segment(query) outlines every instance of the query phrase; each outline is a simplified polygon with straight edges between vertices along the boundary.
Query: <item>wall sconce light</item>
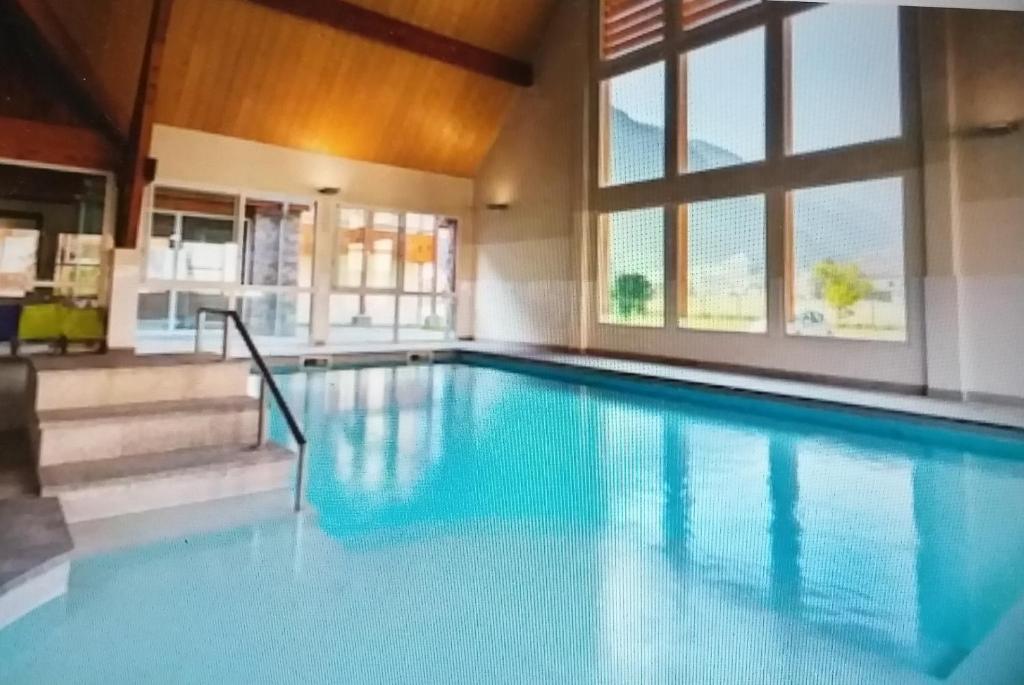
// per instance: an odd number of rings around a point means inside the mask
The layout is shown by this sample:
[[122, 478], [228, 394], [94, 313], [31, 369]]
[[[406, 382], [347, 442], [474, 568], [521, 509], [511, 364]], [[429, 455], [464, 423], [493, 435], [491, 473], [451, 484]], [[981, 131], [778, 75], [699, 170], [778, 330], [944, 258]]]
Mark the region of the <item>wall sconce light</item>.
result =
[[485, 205], [487, 210], [494, 211], [505, 211], [509, 209], [509, 203], [489, 203]]
[[993, 122], [972, 127], [961, 129], [958, 133], [959, 137], [966, 138], [991, 138], [1004, 136], [1013, 134], [1021, 130], [1022, 120], [1009, 120], [1007, 121]]

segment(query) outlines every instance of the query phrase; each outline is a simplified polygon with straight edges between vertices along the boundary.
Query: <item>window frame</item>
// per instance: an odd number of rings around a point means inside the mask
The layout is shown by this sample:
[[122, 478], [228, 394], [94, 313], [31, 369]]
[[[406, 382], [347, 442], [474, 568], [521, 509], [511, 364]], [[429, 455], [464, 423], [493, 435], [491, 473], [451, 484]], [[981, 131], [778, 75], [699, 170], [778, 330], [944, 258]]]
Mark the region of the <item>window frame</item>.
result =
[[[688, 30], [683, 29], [677, 0], [666, 0], [666, 36], [663, 41], [611, 59], [602, 59], [599, 45], [591, 47], [587, 119], [598, 124], [587, 137], [586, 188], [590, 201], [587, 244], [598, 247], [598, 222], [601, 215], [655, 206], [665, 209], [665, 332], [690, 335], [717, 335], [758, 337], [762, 334], [696, 330], [680, 327], [677, 311], [681, 286], [678, 260], [680, 235], [678, 208], [695, 202], [755, 194], [765, 194], [768, 294], [768, 337], [812, 343], [911, 347], [919, 350], [923, 344], [923, 289], [918, 282], [923, 274], [922, 144], [917, 37], [918, 8], [899, 8], [899, 74], [902, 133], [897, 137], [798, 154], [789, 154], [789, 17], [822, 6], [816, 3], [761, 3]], [[900, 176], [904, 190], [904, 272], [906, 335], [902, 342], [788, 335], [784, 302], [789, 285], [783, 282], [781, 291], [775, 284], [784, 280], [786, 199], [789, 193], [802, 188], [876, 179]], [[680, 170], [680, 127], [686, 104], [682, 99], [679, 86], [684, 53], [759, 27], [765, 28], [765, 160], [688, 173]], [[602, 118], [606, 115], [601, 85], [610, 78], [661, 61], [665, 63], [665, 170], [662, 178], [616, 186], [602, 186]], [[589, 291], [590, 330], [598, 332], [621, 326], [599, 321], [600, 303], [596, 286]], [[591, 249], [586, 267], [590, 282], [598, 283], [598, 249]], [[600, 36], [602, 3], [595, 3], [590, 35]]]

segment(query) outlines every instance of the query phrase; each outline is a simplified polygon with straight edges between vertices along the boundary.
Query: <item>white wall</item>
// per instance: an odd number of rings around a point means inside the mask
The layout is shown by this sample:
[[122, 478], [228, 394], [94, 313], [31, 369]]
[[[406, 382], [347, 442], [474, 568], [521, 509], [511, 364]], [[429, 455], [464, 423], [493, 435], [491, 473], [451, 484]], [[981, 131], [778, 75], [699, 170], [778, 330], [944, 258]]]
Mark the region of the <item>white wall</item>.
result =
[[[565, 346], [579, 345], [580, 266], [579, 237], [583, 219], [583, 170], [581, 116], [585, 100], [587, 49], [586, 32], [579, 29], [589, 20], [585, 0], [567, 0], [560, 4], [548, 27], [535, 65], [536, 85], [521, 94], [476, 178], [476, 264], [475, 333], [476, 339]], [[507, 211], [487, 210], [487, 203], [508, 203]]]

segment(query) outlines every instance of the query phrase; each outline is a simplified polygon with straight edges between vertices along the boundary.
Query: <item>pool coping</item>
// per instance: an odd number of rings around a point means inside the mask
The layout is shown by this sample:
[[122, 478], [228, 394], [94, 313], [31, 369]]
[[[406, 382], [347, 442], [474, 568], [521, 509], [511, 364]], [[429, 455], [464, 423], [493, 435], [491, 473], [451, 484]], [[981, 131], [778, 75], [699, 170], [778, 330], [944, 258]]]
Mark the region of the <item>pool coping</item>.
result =
[[[786, 380], [733, 372], [713, 371], [691, 367], [545, 350], [532, 346], [511, 346], [464, 342], [459, 346], [432, 350], [437, 363], [472, 362], [474, 356], [490, 359], [532, 363], [557, 369], [590, 371], [622, 379], [653, 381], [666, 385], [780, 402], [800, 407], [851, 411], [867, 418], [887, 417], [921, 423], [935, 423], [948, 427], [1000, 434], [1024, 440], [1024, 406], [955, 400], [881, 390], [858, 389], [805, 381]], [[331, 368], [349, 368], [405, 364], [407, 351], [423, 352], [399, 347], [387, 352], [330, 354]], [[273, 357], [269, 363], [275, 371], [301, 371], [298, 357]]]

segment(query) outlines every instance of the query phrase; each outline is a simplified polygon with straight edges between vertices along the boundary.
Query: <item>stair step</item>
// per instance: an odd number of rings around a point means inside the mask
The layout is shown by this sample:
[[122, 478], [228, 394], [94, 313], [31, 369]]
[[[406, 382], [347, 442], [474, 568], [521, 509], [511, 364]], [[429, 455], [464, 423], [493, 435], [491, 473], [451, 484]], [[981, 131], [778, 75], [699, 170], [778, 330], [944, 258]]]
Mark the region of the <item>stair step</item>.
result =
[[0, 501], [0, 629], [29, 612], [66, 592], [69, 567], [68, 556], [72, 548], [72, 541], [59, 502], [53, 498], [15, 498]]
[[104, 355], [37, 356], [32, 360], [37, 373], [36, 410], [41, 411], [181, 400], [232, 397], [246, 391], [250, 364], [247, 360], [223, 360], [211, 355], [164, 355], [138, 356], [122, 353], [111, 353]]
[[287, 488], [292, 485], [294, 454], [280, 446], [269, 444], [257, 449], [233, 447], [176, 450], [157, 454], [129, 456], [113, 459], [46, 466], [40, 469], [43, 496], [58, 496], [68, 522], [83, 521]]
[[38, 486], [34, 472], [30, 467], [6, 467], [0, 464], [0, 500], [31, 496], [38, 493]]
[[59, 464], [87, 461], [100, 461], [130, 456], [204, 447], [237, 446], [256, 443], [259, 418], [259, 400], [247, 396], [178, 400], [39, 411], [40, 446], [38, 463], [43, 467]]

